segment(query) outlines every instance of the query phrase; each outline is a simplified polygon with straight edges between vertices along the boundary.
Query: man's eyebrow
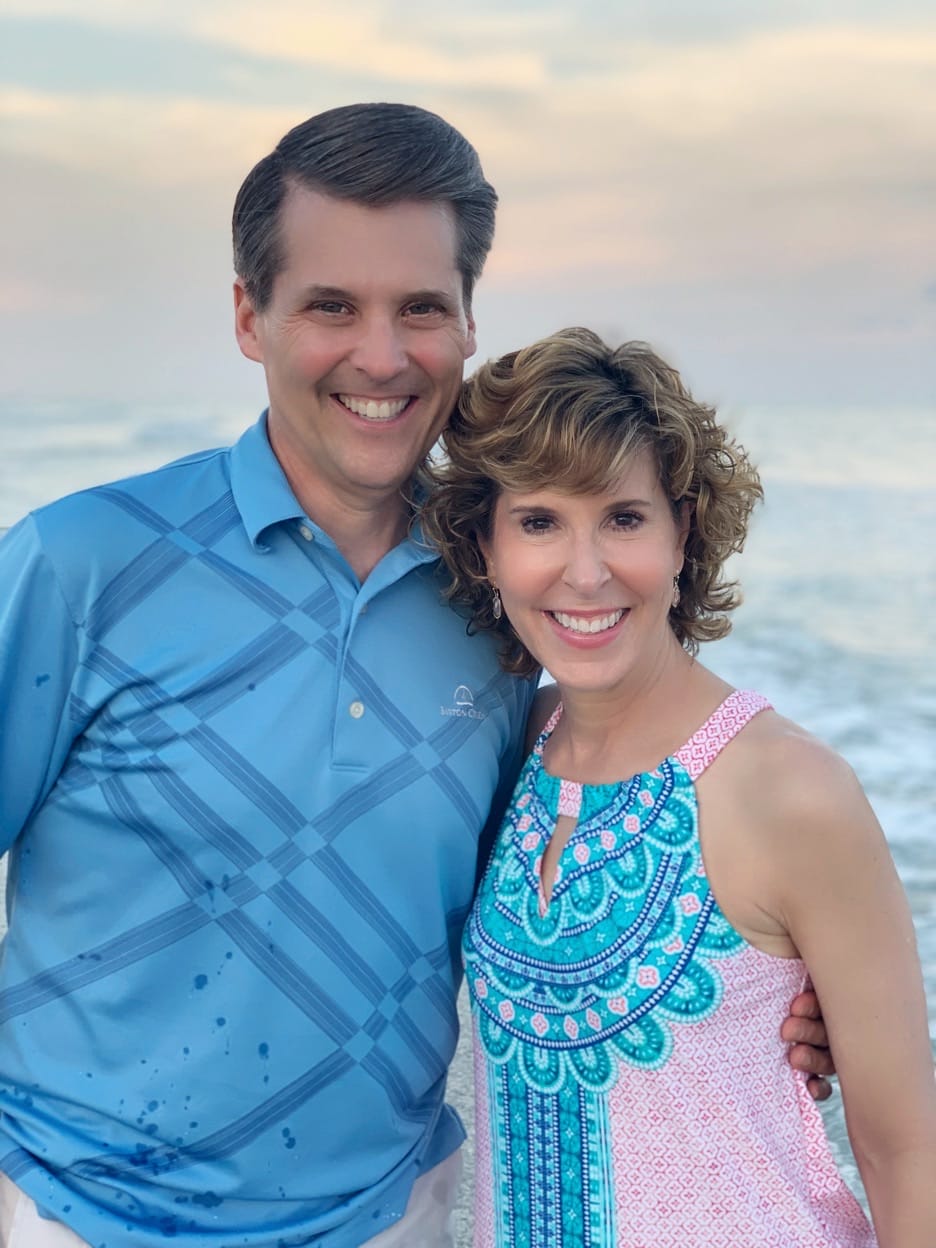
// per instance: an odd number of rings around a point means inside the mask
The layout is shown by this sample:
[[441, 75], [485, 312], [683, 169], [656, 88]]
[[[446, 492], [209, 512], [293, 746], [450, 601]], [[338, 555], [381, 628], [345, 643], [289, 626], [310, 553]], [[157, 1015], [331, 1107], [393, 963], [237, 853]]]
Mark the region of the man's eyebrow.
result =
[[440, 303], [446, 305], [452, 304], [456, 299], [452, 292], [443, 290], [433, 289], [423, 289], [412, 292], [405, 296], [404, 302], [427, 302]]
[[[400, 296], [400, 304], [422, 302], [437, 303], [448, 307], [458, 301], [452, 292], [440, 289], [423, 288], [408, 292]], [[311, 284], [302, 290], [303, 301], [324, 300], [332, 300], [354, 302], [354, 295], [346, 289], [331, 285]]]
[[350, 292], [335, 286], [312, 284], [304, 289], [303, 294], [303, 298], [307, 300], [318, 299], [327, 299], [347, 301], [351, 298]]

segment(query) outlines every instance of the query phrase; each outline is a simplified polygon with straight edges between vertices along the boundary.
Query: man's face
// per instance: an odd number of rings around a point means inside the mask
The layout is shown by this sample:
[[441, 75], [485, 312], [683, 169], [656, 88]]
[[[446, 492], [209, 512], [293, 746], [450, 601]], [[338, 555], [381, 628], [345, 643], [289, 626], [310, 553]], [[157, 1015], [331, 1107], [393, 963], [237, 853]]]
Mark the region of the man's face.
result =
[[238, 280], [235, 286], [236, 328], [241, 351], [264, 365], [270, 401], [269, 426], [270, 442], [300, 500], [327, 497], [322, 502], [371, 506], [394, 495], [406, 483], [443, 428], [457, 399], [464, 362], [475, 350], [474, 325], [464, 306], [462, 280], [456, 265], [457, 234], [453, 212], [448, 204], [408, 201], [376, 209], [293, 186], [281, 208], [280, 235], [284, 261], [267, 308], [258, 313]]

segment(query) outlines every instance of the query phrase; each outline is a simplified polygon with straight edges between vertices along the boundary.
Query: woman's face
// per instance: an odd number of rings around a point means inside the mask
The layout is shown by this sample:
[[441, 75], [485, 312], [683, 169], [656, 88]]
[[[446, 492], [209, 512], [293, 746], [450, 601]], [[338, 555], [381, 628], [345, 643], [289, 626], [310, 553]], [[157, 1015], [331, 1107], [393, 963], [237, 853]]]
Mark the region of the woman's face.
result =
[[490, 540], [482, 543], [490, 579], [499, 588], [505, 612], [521, 641], [562, 687], [612, 692], [640, 682], [677, 641], [669, 624], [674, 578], [682, 568], [687, 521], [678, 521], [660, 483], [656, 464], [650, 451], [637, 452], [614, 486], [598, 494], [567, 494], [548, 487], [534, 492], [502, 492], [495, 506]]

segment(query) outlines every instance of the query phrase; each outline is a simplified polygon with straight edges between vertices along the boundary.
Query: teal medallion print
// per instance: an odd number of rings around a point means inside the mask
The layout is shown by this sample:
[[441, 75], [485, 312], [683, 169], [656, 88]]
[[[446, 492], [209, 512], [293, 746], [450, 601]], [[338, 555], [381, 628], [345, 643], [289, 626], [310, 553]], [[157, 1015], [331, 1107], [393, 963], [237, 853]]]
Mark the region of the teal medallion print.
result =
[[515, 1065], [525, 1085], [541, 1093], [556, 1093], [569, 1083], [597, 1094], [613, 1086], [619, 1061], [651, 1069], [664, 1065], [672, 1049], [671, 1026], [703, 1019], [717, 1009], [723, 988], [714, 963], [743, 947], [743, 939], [725, 922], [709, 890], [698, 845], [696, 799], [692, 779], [676, 759], [620, 784], [583, 786], [578, 823], [562, 854], [549, 905], [541, 914], [539, 887], [542, 856], [556, 822], [560, 781], [546, 772], [536, 752], [526, 765], [466, 930], [463, 945], [466, 973], [481, 1042], [491, 1062]]

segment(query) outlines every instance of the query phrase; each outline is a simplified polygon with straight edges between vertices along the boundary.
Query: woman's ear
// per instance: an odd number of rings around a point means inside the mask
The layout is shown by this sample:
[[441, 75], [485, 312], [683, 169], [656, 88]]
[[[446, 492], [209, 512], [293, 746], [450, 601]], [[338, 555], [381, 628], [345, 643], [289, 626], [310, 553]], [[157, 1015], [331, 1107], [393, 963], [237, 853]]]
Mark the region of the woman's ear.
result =
[[679, 505], [677, 520], [677, 549], [680, 555], [684, 557], [685, 547], [690, 532], [693, 510], [692, 503], [684, 499]]
[[476, 533], [476, 539], [484, 560], [488, 579], [492, 584], [496, 583], [496, 576], [492, 557], [490, 540], [479, 531]]

